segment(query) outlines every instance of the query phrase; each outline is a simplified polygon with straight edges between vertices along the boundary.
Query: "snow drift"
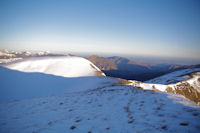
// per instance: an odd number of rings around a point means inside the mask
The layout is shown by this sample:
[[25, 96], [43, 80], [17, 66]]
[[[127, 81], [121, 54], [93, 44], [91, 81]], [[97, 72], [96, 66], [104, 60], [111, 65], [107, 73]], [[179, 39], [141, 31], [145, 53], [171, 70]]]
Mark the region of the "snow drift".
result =
[[85, 91], [106, 86], [109, 86], [116, 83], [117, 82], [113, 79], [101, 76], [76, 77], [70, 78], [41, 73], [31, 73], [21, 72], [16, 70], [12, 70], [7, 68], [0, 67], [0, 103], [2, 102], [9, 101], [26, 99], [33, 98], [43, 97], [58, 94], [77, 92]]
[[9, 101], [40, 97], [58, 94], [76, 92], [88, 90], [108, 85], [115, 84], [116, 80], [106, 78], [104, 74], [94, 65], [89, 61], [85, 59], [80, 57], [70, 56], [48, 56], [44, 57], [33, 57], [20, 60], [3, 65], [0, 68], [0, 102], [5, 101]]
[[101, 72], [102, 71], [89, 61], [85, 59], [80, 57], [70, 56], [49, 56], [45, 57], [34, 57], [28, 58], [12, 63], [7, 64], [2, 67], [4, 67], [15, 70], [18, 70], [24, 72], [38, 72], [42, 73], [49, 74], [66, 77], [74, 77], [93, 76], [105, 76], [105, 74]]

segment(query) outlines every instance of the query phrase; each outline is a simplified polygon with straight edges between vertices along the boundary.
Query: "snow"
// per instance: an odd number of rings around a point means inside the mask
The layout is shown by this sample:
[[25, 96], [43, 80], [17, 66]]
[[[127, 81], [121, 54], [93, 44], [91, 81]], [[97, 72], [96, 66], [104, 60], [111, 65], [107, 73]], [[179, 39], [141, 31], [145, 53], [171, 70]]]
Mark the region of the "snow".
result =
[[[5, 65], [3, 66], [14, 70], [18, 70], [24, 72], [37, 72], [49, 74], [66, 77], [73, 77], [92, 76], [97, 76], [98, 72], [101, 72], [96, 66], [89, 61], [85, 59], [80, 57], [70, 56], [50, 56], [46, 57], [33, 57], [20, 60], [16, 62]], [[106, 76], [104, 75], [106, 74], [102, 73], [102, 76]]]
[[96, 88], [115, 84], [117, 81], [114, 80], [114, 79], [96, 76], [92, 76], [78, 77], [69, 78], [58, 76], [48, 74], [40, 73], [27, 73], [0, 67], [0, 102], [5, 101], [9, 101], [18, 100], [37, 97], [47, 96], [57, 94], [68, 93], [80, 91], [88, 90]]
[[36, 53], [41, 56], [42, 55], [46, 55], [50, 54], [50, 51], [43, 51]]
[[155, 78], [148, 81], [146, 81], [146, 83], [150, 83], [161, 84], [168, 84], [175, 83], [186, 80], [190, 77], [186, 76], [182, 76], [185, 75], [189, 74], [193, 72], [200, 71], [200, 68], [191, 68], [189, 69], [185, 69], [177, 71], [167, 74], [166, 75]]
[[[0, 67], [0, 133], [56, 133], [54, 132], [63, 133], [81, 133], [102, 133], [106, 132], [111, 133], [129, 133], [134, 132], [138, 133], [161, 132], [166, 133], [170, 132], [193, 133], [198, 133], [200, 129], [200, 106], [187, 99], [180, 95], [173, 94], [169, 94], [162, 92], [156, 92], [149, 90], [144, 90], [131, 86], [121, 86], [117, 79], [101, 76], [96, 76], [96, 71], [100, 70], [87, 60], [79, 57], [67, 56], [62, 57], [44, 57], [30, 58], [4, 65], [4, 67]], [[148, 83], [140, 83], [133, 80], [133, 85], [140, 85], [146, 88], [157, 88], [164, 89], [167, 85]]]
[[156, 84], [150, 83], [146, 83], [140, 82], [133, 80], [129, 80], [129, 83], [126, 85], [134, 86], [135, 87], [139, 87], [145, 90], [155, 90], [164, 91], [162, 92], [166, 91], [166, 89], [170, 86], [171, 88], [171, 85]]
[[200, 92], [200, 81], [199, 83], [200, 76], [200, 72], [198, 72], [200, 69], [200, 68], [197, 68], [193, 69], [187, 69], [181, 70], [168, 74], [165, 75], [145, 82], [140, 82], [133, 80], [129, 80], [129, 83], [126, 85], [136, 86], [134, 87], [139, 87], [145, 90], [157, 90], [165, 92], [167, 88], [171, 88], [171, 89], [175, 90], [176, 86], [186, 82], [187, 83], [188, 83], [195, 89], [199, 92]]
[[[174, 73], [167, 74], [163, 76], [147, 81], [136, 86], [143, 87], [144, 87], [144, 89], [155, 89], [162, 91], [166, 91], [166, 88], [171, 87], [173, 89], [178, 85], [183, 83], [184, 82], [188, 83], [195, 89], [199, 92], [200, 92], [200, 81], [199, 83], [200, 75], [200, 68], [195, 68], [191, 69], [185, 69], [173, 72]], [[151, 87], [154, 86], [155, 88]]]
[[[199, 120], [200, 122], [200, 107], [186, 99], [177, 95], [172, 95], [164, 93], [154, 93], [151, 91], [140, 90], [136, 88], [128, 86], [113, 86], [111, 87], [106, 87], [93, 90], [52, 96], [5, 103], [0, 103], [0, 132], [15, 133], [53, 133], [57, 132], [62, 133], [72, 133], [70, 132], [78, 133], [82, 132], [101, 133], [107, 132], [114, 133], [122, 133], [140, 132], [144, 133], [155, 132], [177, 132], [186, 133], [190, 132], [194, 133], [198, 133], [200, 129]], [[187, 105], [181, 104], [186, 103]]]
[[[141, 88], [141, 89], [148, 90], [160, 91], [164, 92], [177, 93], [182, 95], [191, 100], [197, 104], [200, 105], [200, 100], [199, 102], [200, 96], [199, 98], [200, 90], [200, 74], [199, 69], [190, 70], [186, 69], [185, 70], [177, 71], [176, 72], [165, 75], [149, 81], [147, 82], [139, 82], [134, 80], [130, 80], [127, 82], [127, 86], [128, 85]], [[164, 84], [161, 84], [162, 83]]]
[[27, 56], [30, 56], [32, 53], [28, 51], [26, 51], [24, 52], [21, 53]]
[[152, 90], [156, 89], [161, 91], [165, 91], [168, 86], [167, 85], [157, 84], [141, 83], [143, 84], [140, 84], [140, 87], [146, 90]]

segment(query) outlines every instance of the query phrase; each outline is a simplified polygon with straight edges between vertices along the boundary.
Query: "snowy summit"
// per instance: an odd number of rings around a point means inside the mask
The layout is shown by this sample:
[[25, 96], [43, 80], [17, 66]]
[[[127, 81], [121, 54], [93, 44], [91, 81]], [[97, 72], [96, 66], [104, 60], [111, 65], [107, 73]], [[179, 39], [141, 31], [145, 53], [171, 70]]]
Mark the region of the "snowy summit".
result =
[[5, 65], [3, 66], [10, 69], [17, 70], [24, 72], [37, 72], [59, 76], [68, 77], [74, 77], [93, 76], [105, 76], [105, 74], [101, 72], [101, 70], [94, 65], [94, 64], [87, 60], [81, 57], [69, 56], [49, 56], [45, 57], [34, 57], [28, 58], [21, 60], [16, 61], [16, 62]]

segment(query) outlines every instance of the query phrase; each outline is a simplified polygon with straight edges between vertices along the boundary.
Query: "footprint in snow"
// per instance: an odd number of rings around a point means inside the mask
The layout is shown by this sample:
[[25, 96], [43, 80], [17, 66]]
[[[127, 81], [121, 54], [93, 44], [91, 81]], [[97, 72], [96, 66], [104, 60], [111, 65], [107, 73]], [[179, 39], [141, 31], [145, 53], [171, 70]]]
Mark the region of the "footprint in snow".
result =
[[195, 113], [194, 111], [193, 116], [198, 116], [199, 115], [196, 111]]
[[109, 130], [110, 128], [111, 127], [107, 127], [106, 130]]
[[100, 104], [97, 106], [102, 107], [102, 105]]
[[67, 110], [70, 112], [74, 110], [72, 109]]
[[77, 123], [81, 121], [81, 119], [78, 119], [74, 122], [78, 122]]
[[163, 117], [165, 115], [163, 114], [158, 114], [159, 117]]
[[47, 123], [49, 124], [47, 125], [52, 125], [54, 123], [51, 121]]
[[73, 130], [77, 127], [75, 126], [71, 126], [70, 129]]
[[141, 101], [141, 103], [144, 103], [144, 101]]
[[130, 120], [129, 119], [128, 124], [130, 124], [134, 122], [133, 118], [132, 120]]
[[187, 122], [181, 122], [180, 125], [183, 126], [188, 126], [190, 124]]
[[165, 130], [167, 129], [167, 126], [165, 125], [164, 124], [161, 128]]

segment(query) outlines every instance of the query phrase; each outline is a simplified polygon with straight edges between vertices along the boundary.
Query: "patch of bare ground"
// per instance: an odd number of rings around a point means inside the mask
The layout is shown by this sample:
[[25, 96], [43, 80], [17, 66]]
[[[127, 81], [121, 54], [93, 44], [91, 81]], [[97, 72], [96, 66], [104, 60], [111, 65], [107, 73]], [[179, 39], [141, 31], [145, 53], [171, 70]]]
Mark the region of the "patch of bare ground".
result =
[[195, 89], [188, 83], [187, 82], [183, 82], [183, 83], [176, 85], [174, 90], [170, 87], [169, 87], [165, 90], [170, 93], [180, 94], [189, 99], [197, 104], [199, 104], [200, 102], [200, 93]]
[[133, 82], [123, 79], [119, 78], [117, 78], [117, 82], [118, 81], [120, 85], [127, 85]]
[[90, 65], [91, 67], [96, 70], [96, 75], [99, 76], [104, 76], [104, 73], [101, 71], [97, 70], [95, 66], [91, 64]]

